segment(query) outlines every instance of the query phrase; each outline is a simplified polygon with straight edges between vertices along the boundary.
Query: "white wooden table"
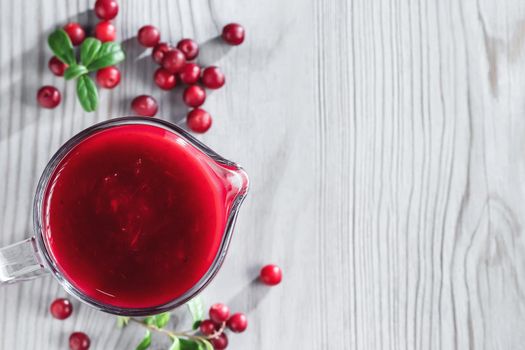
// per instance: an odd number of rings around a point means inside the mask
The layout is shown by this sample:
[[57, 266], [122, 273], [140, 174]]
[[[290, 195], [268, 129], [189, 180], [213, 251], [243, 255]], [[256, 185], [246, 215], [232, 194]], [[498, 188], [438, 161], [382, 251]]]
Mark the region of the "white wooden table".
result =
[[[214, 117], [214, 127], [200, 139], [223, 155], [244, 165], [251, 177], [252, 189], [240, 215], [229, 255], [220, 273], [203, 295], [207, 302], [223, 301], [249, 315], [249, 331], [230, 338], [231, 349], [525, 349], [525, 239], [523, 229], [525, 213], [525, 39], [525, 2], [518, 0], [295, 0], [237, 1], [232, 0], [120, 1], [121, 11], [116, 22], [120, 39], [132, 38], [140, 26], [150, 23], [161, 27], [163, 38], [173, 42], [187, 35], [203, 43], [202, 63], [220, 65], [227, 74], [227, 86], [211, 95], [205, 105]], [[38, 178], [51, 154], [69, 137], [95, 122], [130, 113], [129, 102], [136, 94], [151, 93], [160, 100], [162, 118], [179, 122], [185, 114], [179, 97], [157, 90], [151, 82], [154, 65], [131, 40], [125, 43], [130, 58], [121, 66], [125, 77], [117, 90], [101, 92], [101, 105], [96, 113], [84, 113], [75, 99], [74, 84], [53, 76], [46, 68], [50, 53], [44, 40], [51, 30], [69, 20], [95, 24], [94, 16], [87, 12], [95, 1], [0, 1], [0, 244], [5, 245], [31, 235], [31, 202]], [[114, 326], [115, 318], [75, 302], [75, 314], [65, 322], [52, 319], [47, 310], [51, 300], [65, 294], [51, 276], [40, 280], [0, 289], [0, 349], [67, 349], [67, 338], [74, 329], [90, 334], [93, 349], [133, 349], [143, 332], [135, 326], [119, 332]], [[212, 40], [227, 22], [240, 21], [247, 29], [247, 41], [241, 47], [229, 49]], [[252, 283], [261, 264], [276, 261], [284, 270], [283, 284], [271, 289]], [[35, 92], [43, 84], [55, 84], [63, 93], [63, 103], [53, 111], [36, 107]], [[157, 338], [152, 349], [165, 349], [167, 345]], [[187, 322], [182, 309], [180, 322]]]

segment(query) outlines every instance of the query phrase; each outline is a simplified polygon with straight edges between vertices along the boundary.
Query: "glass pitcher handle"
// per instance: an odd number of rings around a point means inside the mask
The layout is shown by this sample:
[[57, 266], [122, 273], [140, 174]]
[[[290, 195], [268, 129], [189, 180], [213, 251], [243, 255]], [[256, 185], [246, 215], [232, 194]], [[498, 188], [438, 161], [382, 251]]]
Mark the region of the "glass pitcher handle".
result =
[[2, 248], [0, 248], [0, 285], [13, 283], [27, 280], [35, 278], [48, 272], [47, 271], [41, 261], [39, 256], [35, 236], [22, 241]]

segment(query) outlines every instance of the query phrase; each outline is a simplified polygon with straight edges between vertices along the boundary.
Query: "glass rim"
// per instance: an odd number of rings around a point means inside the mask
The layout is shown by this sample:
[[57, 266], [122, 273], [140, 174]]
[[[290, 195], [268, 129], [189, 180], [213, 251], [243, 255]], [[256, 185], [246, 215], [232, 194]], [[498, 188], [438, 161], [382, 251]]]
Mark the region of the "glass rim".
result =
[[[211, 281], [217, 273], [223, 262], [227, 252], [240, 206], [245, 199], [249, 186], [248, 176], [241, 166], [222, 157], [180, 127], [169, 122], [156, 118], [132, 116], [126, 116], [107, 120], [82, 130], [67, 141], [56, 151], [47, 164], [39, 180], [33, 202], [33, 228], [37, 243], [39, 254], [42, 258], [44, 264], [67, 292], [83, 302], [99, 310], [116, 315], [129, 316], [148, 316], [168, 311], [182, 305], [200, 293]], [[234, 198], [226, 222], [222, 239], [215, 257], [208, 270], [197, 283], [180, 296], [164, 304], [143, 308], [131, 308], [108, 305], [88, 296], [70, 282], [63, 274], [46, 247], [44, 236], [42, 211], [45, 194], [50, 178], [60, 162], [75, 146], [88, 137], [99, 131], [122, 125], [138, 125], [136, 124], [149, 125], [163, 128], [178, 135], [216, 162], [229, 167], [234, 171], [242, 173], [246, 183]]]

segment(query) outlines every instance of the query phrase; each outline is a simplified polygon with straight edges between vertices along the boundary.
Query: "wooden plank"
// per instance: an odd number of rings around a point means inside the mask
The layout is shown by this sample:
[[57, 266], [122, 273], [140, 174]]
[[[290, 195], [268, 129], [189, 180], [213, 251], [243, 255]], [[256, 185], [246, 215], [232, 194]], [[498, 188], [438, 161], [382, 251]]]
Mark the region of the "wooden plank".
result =
[[[72, 19], [93, 25], [96, 19], [88, 11], [93, 1], [16, 2], [0, 0], [0, 194], [0, 244], [5, 245], [31, 235], [31, 202], [38, 178], [49, 157], [69, 137], [95, 122], [130, 113], [129, 102], [136, 94], [149, 93], [159, 98], [163, 118], [183, 124], [184, 110], [179, 95], [158, 91], [150, 81], [155, 67], [132, 39], [140, 25], [151, 23], [160, 26], [164, 39], [175, 42], [183, 36], [193, 37], [202, 44], [201, 62], [220, 65], [228, 75], [226, 87], [209, 95], [206, 105], [214, 117], [214, 128], [200, 138], [220, 153], [244, 165], [251, 177], [251, 193], [242, 211], [227, 260], [217, 278], [204, 293], [206, 302], [225, 301], [236, 311], [248, 312], [249, 331], [230, 337], [231, 349], [524, 349], [525, 303], [525, 242], [523, 236], [525, 159], [523, 155], [525, 70], [525, 4], [520, 1], [471, 0], [289, 1], [122, 1], [116, 24], [130, 58], [122, 65], [123, 81], [115, 91], [101, 91], [101, 106], [96, 113], [84, 114], [74, 97], [74, 85], [54, 77], [46, 68], [50, 53], [44, 41], [50, 30]], [[51, 319], [47, 309], [51, 300], [65, 294], [51, 277], [0, 289], [0, 349], [66, 349], [69, 333], [79, 329], [91, 335], [94, 349], [133, 349], [142, 332], [136, 327], [116, 331], [113, 318], [75, 302], [75, 316], [62, 322]], [[226, 48], [213, 40], [225, 23], [238, 21], [247, 27], [247, 42], [238, 48]], [[282, 285], [269, 289], [253, 282], [260, 265], [274, 261], [284, 268]], [[34, 96], [42, 84], [55, 84], [63, 93], [63, 103], [53, 111], [37, 108]], [[162, 339], [156, 339], [154, 349], [167, 348]], [[188, 322], [183, 309], [176, 312], [181, 322]]]

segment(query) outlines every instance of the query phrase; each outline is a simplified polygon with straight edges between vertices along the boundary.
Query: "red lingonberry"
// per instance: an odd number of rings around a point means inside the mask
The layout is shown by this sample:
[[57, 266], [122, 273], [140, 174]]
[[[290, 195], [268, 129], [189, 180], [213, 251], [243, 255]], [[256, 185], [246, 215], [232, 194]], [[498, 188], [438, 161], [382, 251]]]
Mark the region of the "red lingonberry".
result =
[[221, 70], [217, 67], [215, 66], [211, 66], [206, 68], [205, 68], [202, 74], [202, 82], [204, 86], [210, 89], [217, 89], [223, 86], [225, 82], [225, 77]]
[[228, 347], [228, 339], [225, 333], [223, 333], [218, 336], [218, 337], [210, 339], [210, 341], [213, 346], [215, 350], [222, 350]]
[[270, 264], [263, 267], [260, 272], [260, 278], [263, 283], [267, 285], [272, 286], [276, 285], [280, 283], [282, 279], [282, 272], [280, 268], [276, 265]]
[[159, 64], [161, 64], [165, 54], [169, 51], [171, 50], [171, 48], [168, 44], [163, 42], [164, 43], [160, 43], [155, 46], [152, 52], [152, 57], [155, 62]]
[[173, 73], [179, 72], [184, 66], [186, 62], [185, 57], [181, 50], [176, 49], [172, 49], [165, 53], [162, 62], [162, 66], [169, 71]]
[[119, 69], [113, 66], [109, 66], [101, 69], [97, 71], [96, 78], [98, 84], [102, 87], [109, 89], [113, 88], [119, 84], [121, 76]]
[[88, 350], [90, 346], [90, 340], [88, 336], [85, 333], [81, 332], [75, 332], [70, 335], [69, 340], [69, 348], [72, 350]]
[[116, 38], [116, 29], [114, 25], [109, 21], [101, 21], [96, 24], [94, 31], [95, 31], [95, 37], [98, 39], [103, 42], [107, 42], [114, 41]]
[[140, 44], [145, 47], [153, 47], [157, 45], [159, 43], [160, 39], [160, 31], [155, 27], [151, 25], [145, 25], [139, 29], [137, 36], [137, 38]]
[[197, 107], [201, 106], [204, 102], [206, 98], [206, 94], [205, 90], [201, 87], [197, 85], [191, 85], [186, 88], [183, 93], [183, 99], [185, 104], [190, 107]]
[[178, 49], [183, 52], [187, 60], [191, 60], [195, 59], [198, 55], [199, 51], [199, 48], [197, 43], [191, 39], [186, 38], [181, 40], [180, 40], [177, 45]]
[[235, 23], [231, 23], [223, 27], [222, 37], [224, 41], [231, 45], [239, 45], [243, 43], [245, 36], [245, 31], [243, 27], [239, 24]]
[[61, 95], [59, 91], [56, 87], [52, 86], [43, 86], [38, 90], [37, 95], [37, 99], [40, 105], [45, 108], [55, 108], [60, 103], [61, 99]]
[[55, 56], [52, 56], [48, 63], [48, 66], [50, 70], [54, 75], [59, 76], [63, 76], [66, 69], [67, 69], [68, 65], [64, 63]]
[[141, 95], [134, 98], [132, 102], [131, 106], [133, 110], [137, 115], [144, 116], [153, 116], [157, 113], [158, 109], [158, 105], [156, 100], [152, 96], [146, 95]]
[[73, 308], [73, 307], [71, 303], [68, 299], [62, 298], [58, 298], [53, 301], [50, 306], [50, 312], [54, 318], [61, 320], [63, 320], [67, 318], [72, 314]]
[[71, 22], [66, 24], [63, 28], [64, 30], [68, 35], [72, 43], [72, 44], [76, 46], [81, 44], [85, 38], [85, 32], [83, 28], [78, 23], [74, 22]]
[[200, 68], [197, 64], [193, 63], [187, 63], [181, 70], [179, 73], [180, 80], [184, 83], [189, 85], [197, 83], [199, 79], [200, 75]]
[[240, 333], [246, 330], [248, 323], [246, 316], [242, 313], [235, 313], [228, 319], [227, 324], [228, 328], [232, 331], [236, 333]]
[[211, 335], [215, 333], [217, 329], [217, 328], [216, 324], [212, 321], [208, 319], [203, 321], [202, 321], [199, 327], [200, 332], [205, 335]]
[[175, 87], [176, 85], [176, 76], [172, 73], [165, 69], [161, 67], [155, 71], [154, 76], [154, 81], [157, 86], [164, 90], [169, 90]]
[[119, 7], [117, 1], [113, 0], [97, 0], [94, 7], [95, 13], [98, 18], [104, 20], [110, 20], [116, 17], [118, 13], [119, 9]]
[[220, 303], [216, 303], [210, 307], [209, 312], [210, 319], [214, 322], [218, 324], [220, 324], [227, 321], [230, 315], [229, 307], [224, 304]]
[[212, 119], [209, 113], [204, 110], [200, 108], [195, 108], [188, 113], [186, 122], [190, 130], [199, 133], [203, 133], [207, 131], [211, 127], [212, 123]]

